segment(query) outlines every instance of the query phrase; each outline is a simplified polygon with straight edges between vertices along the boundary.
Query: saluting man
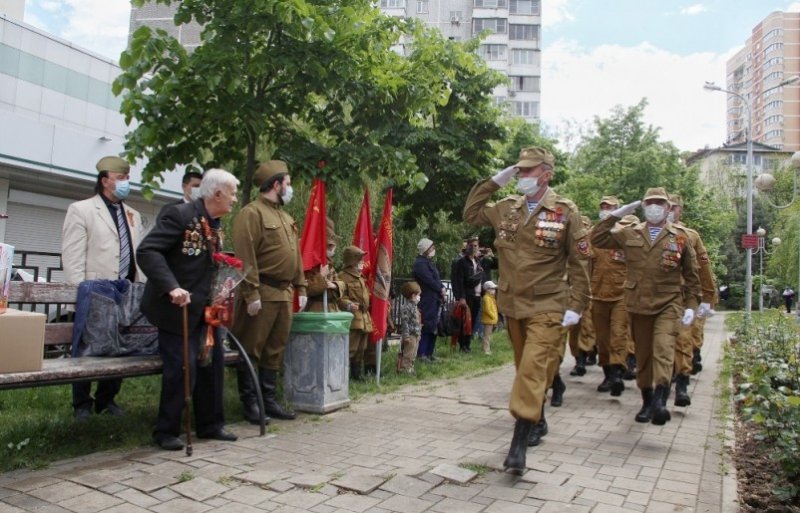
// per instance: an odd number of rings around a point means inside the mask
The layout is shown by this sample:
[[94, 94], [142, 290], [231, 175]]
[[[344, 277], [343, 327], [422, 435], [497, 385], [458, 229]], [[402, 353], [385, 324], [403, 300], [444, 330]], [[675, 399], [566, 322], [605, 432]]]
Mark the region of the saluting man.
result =
[[[576, 325], [589, 301], [589, 280], [587, 262], [590, 252], [586, 231], [583, 227], [578, 209], [571, 201], [558, 195], [548, 185], [554, 173], [554, 156], [544, 148], [532, 147], [520, 151], [519, 162], [476, 184], [471, 190], [464, 209], [464, 220], [470, 224], [494, 227], [496, 237], [494, 242], [499, 262], [498, 309], [504, 316], [514, 352], [516, 372], [510, 395], [509, 411], [516, 420], [509, 452], [504, 464], [506, 471], [519, 474], [525, 471], [527, 445], [536, 445], [547, 430], [543, 420], [545, 392], [555, 375], [568, 326]], [[519, 195], [511, 195], [495, 203], [490, 202], [492, 195], [516, 176]]]
[[591, 239], [593, 247], [624, 250], [627, 269], [625, 284], [625, 298], [637, 359], [637, 384], [641, 390], [643, 405], [635, 417], [636, 421], [663, 425], [672, 418], [665, 405], [671, 381], [676, 336], [682, 324], [687, 327], [694, 319], [701, 293], [695, 253], [689, 241], [687, 232], [668, 221], [669, 199], [663, 187], [649, 188], [643, 199], [646, 222], [613, 229], [621, 218], [633, 212], [643, 201], [636, 201], [615, 210], [593, 229]]

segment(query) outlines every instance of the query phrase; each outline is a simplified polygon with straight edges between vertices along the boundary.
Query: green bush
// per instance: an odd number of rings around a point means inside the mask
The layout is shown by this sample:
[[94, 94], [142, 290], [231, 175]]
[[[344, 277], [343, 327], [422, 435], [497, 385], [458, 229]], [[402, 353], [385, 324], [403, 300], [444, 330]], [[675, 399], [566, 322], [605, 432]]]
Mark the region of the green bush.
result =
[[788, 499], [800, 496], [800, 331], [793, 318], [787, 317], [776, 311], [754, 316], [748, 324], [741, 320], [735, 330], [735, 342], [731, 345], [737, 389], [736, 399], [743, 418], [757, 426], [760, 432], [759, 439], [772, 449], [772, 456], [780, 465], [786, 482], [793, 484], [775, 491]]

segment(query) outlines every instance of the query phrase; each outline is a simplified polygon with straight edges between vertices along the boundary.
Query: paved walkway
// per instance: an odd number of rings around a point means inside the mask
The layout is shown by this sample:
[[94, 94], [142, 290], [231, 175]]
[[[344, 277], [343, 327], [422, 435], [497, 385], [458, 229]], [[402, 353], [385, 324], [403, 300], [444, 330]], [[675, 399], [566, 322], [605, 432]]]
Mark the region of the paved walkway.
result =
[[562, 368], [568, 387], [563, 408], [547, 408], [550, 433], [539, 447], [528, 449], [528, 473], [518, 478], [500, 471], [514, 425], [505, 408], [513, 372], [510, 366], [479, 377], [412, 387], [391, 395], [365, 399], [348, 409], [321, 417], [305, 415], [295, 422], [279, 422], [279, 432], [260, 438], [255, 427], [244, 424], [229, 426], [241, 437], [237, 443], [195, 442], [193, 457], [147, 448], [128, 453], [103, 453], [59, 463], [45, 470], [0, 474], [0, 513], [147, 513], [198, 513], [208, 511], [239, 513], [435, 512], [439, 513], [686, 512], [735, 512], [735, 483], [723, 472], [731, 465], [722, 460], [716, 388], [724, 316], [718, 315], [708, 321], [703, 351], [704, 371], [691, 381], [692, 405], [686, 409], [670, 406], [672, 421], [661, 427], [632, 421], [640, 405], [639, 391], [629, 387], [620, 399], [594, 391], [603, 374], [596, 365], [581, 379], [567, 376], [571, 361]]

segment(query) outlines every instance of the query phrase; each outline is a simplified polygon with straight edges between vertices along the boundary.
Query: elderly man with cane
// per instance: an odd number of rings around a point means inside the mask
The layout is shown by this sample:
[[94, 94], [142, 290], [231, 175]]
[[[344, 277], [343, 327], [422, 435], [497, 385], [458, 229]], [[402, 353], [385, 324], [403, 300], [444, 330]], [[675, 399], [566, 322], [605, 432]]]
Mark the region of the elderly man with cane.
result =
[[[181, 415], [190, 395], [193, 400], [197, 437], [234, 442], [238, 438], [224, 429], [223, 398], [224, 357], [222, 345], [217, 341], [211, 350], [211, 363], [206, 366], [198, 365], [201, 344], [207, 331], [203, 312], [209, 302], [212, 284], [216, 268], [212, 256], [222, 248], [221, 217], [231, 211], [237, 200], [238, 179], [228, 172], [220, 169], [213, 169], [205, 172], [200, 188], [201, 198], [188, 203], [173, 206], [163, 212], [154, 228], [144, 239], [137, 250], [137, 260], [149, 278], [143, 297], [141, 309], [151, 323], [159, 329], [159, 352], [163, 361], [162, 387], [157, 421], [152, 440], [164, 450], [182, 450], [183, 444], [179, 438]], [[190, 379], [185, 390], [183, 368], [189, 368]], [[191, 452], [191, 434], [187, 431], [187, 453]]]

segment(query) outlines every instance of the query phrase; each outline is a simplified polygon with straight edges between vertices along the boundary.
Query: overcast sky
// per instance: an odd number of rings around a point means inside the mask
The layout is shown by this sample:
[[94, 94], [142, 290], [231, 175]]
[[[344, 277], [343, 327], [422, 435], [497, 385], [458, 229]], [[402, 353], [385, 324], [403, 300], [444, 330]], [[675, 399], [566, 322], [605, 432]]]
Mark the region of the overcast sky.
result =
[[[645, 112], [645, 121], [661, 129], [662, 140], [672, 141], [680, 150], [694, 150], [707, 146], [718, 146], [725, 142], [725, 94], [703, 91], [703, 82], [710, 81], [725, 85], [725, 61], [742, 47], [755, 25], [773, 11], [800, 11], [800, 3], [786, 0], [542, 0], [542, 120], [549, 131], [557, 133], [567, 125], [589, 125], [595, 116], [606, 117], [615, 105], [630, 106], [647, 97], [649, 105]], [[26, 22], [115, 60], [126, 45], [131, 5], [128, 0], [27, 0], [25, 16]]]

